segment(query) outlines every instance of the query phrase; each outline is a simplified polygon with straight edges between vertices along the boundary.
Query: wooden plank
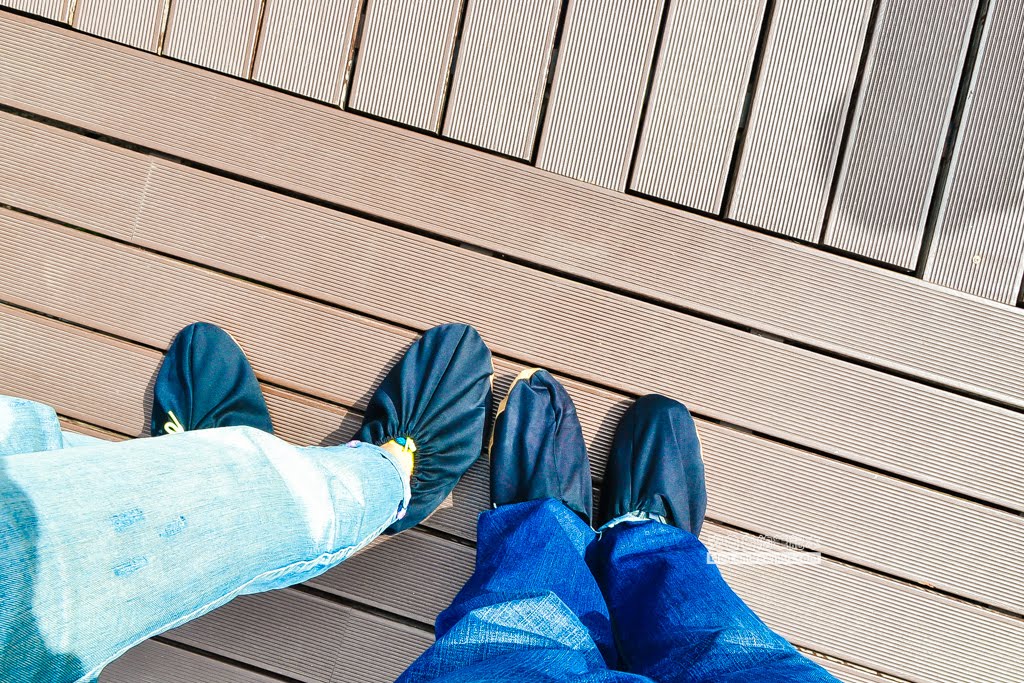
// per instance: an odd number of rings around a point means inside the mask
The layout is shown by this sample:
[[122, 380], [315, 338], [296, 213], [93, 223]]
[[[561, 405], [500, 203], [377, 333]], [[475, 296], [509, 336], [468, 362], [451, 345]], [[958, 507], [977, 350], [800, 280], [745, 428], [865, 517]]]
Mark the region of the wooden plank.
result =
[[[765, 622], [797, 645], [836, 656], [848, 662], [909, 680], [934, 682], [958, 680], [1008, 682], [1024, 674], [1018, 653], [1024, 638], [1020, 620], [998, 614], [834, 562], [823, 558], [820, 565], [727, 565], [719, 567], [726, 581]], [[714, 523], [705, 525], [700, 538], [710, 547], [723, 543], [743, 542], [735, 533]], [[785, 581], [785, 591], [771, 590], [776, 581]], [[967, 651], [953, 655], [965, 645]], [[819, 624], [826, 628], [818, 635]], [[820, 618], [811, 615], [824, 611]]]
[[872, 4], [870, 0], [824, 4], [815, 0], [779, 0], [775, 6], [759, 82], [754, 98], [745, 146], [739, 165], [734, 195], [727, 215], [737, 220], [808, 241], [818, 241], [836, 160]]
[[[1011, 457], [1022, 434], [1021, 415], [702, 321], [443, 244], [170, 164], [157, 162], [144, 180], [147, 190], [146, 206], [133, 223], [138, 243], [340, 303], [421, 328], [454, 318], [476, 322], [500, 349], [527, 362], [540, 362], [577, 377], [607, 382], [609, 364], [616, 383], [629, 392], [659, 391], [684, 396], [697, 411], [876, 466], [978, 497], [1018, 504], [1020, 467]], [[360, 272], [387, 271], [392, 253], [416, 253], [442, 270], [429, 280], [353, 278], [333, 266], [343, 262]], [[63, 155], [62, 133], [41, 151], [7, 157], [20, 163], [53, 169]], [[507, 299], [495, 310], [471, 294], [479, 291], [529, 291], [536, 301]], [[81, 179], [83, 194], [104, 195], [93, 175]], [[666, 371], [647, 359], [679, 357], [679, 365]], [[619, 325], [614, 348], [601, 331]], [[111, 147], [93, 141], [65, 139], [65, 144]], [[346, 240], [336, 240], [339, 225], [345, 225]], [[992, 453], [983, 463], [976, 462], [976, 452]], [[61, 220], [76, 221], [59, 207]], [[212, 223], [223, 226], [219, 232], [207, 230]], [[115, 183], [111, 176], [101, 179], [105, 186]], [[186, 208], [178, 198], [191, 197]]]
[[58, 21], [68, 21], [71, 0], [0, 0], [0, 7], [7, 7]]
[[546, 81], [561, 4], [560, 0], [533, 0], [513, 4], [501, 0], [468, 0], [466, 14], [443, 132], [445, 136], [483, 148], [527, 160], [532, 154], [545, 92]]
[[164, 19], [169, 8], [170, 0], [77, 0], [73, 25], [79, 30], [152, 52], [159, 51]]
[[[415, 530], [392, 537], [382, 537], [373, 542], [368, 548], [331, 570], [307, 583], [311, 587], [348, 600], [367, 601], [374, 607], [421, 623], [432, 628], [437, 614], [448, 607], [458, 591], [472, 575], [475, 565], [475, 550], [471, 547], [454, 543]], [[410, 570], [409, 558], [416, 558], [416, 567], [437, 568], [437, 574], [433, 580], [425, 581], [423, 573]]]
[[350, 93], [349, 108], [425, 130], [436, 132], [439, 128], [441, 112], [462, 4], [461, 0], [419, 0], [415, 2], [400, 0], [367, 0], [363, 31]]
[[150, 640], [144, 642], [127, 652], [104, 669], [99, 679], [100, 683], [209, 683], [213, 681], [220, 683], [276, 683], [279, 679], [269, 677], [169, 645]]
[[260, 0], [219, 0], [215, 3], [204, 0], [175, 0], [170, 6], [163, 54], [193, 64], [235, 76], [247, 77], [250, 72], [257, 35], [262, 4]]
[[839, 679], [843, 683], [885, 683], [893, 681], [892, 677], [885, 676], [842, 662], [831, 660], [812, 652], [803, 652], [809, 657]]
[[[723, 566], [729, 584], [771, 625], [799, 645], [875, 669], [908, 675], [912, 680], [941, 680], [1004, 681], [1000, 676], [1015, 669], [1014, 661], [1024, 635], [1019, 621], [829, 560], [815, 566]], [[334, 651], [339, 631], [359, 633], [358, 642], [340, 647], [355, 658], [370, 639], [345, 623], [352, 616], [310, 596], [296, 597], [293, 591], [280, 591], [239, 600], [173, 633], [172, 637], [198, 647], [303, 680], [319, 681], [327, 667], [322, 653]], [[363, 604], [386, 608], [404, 599], [406, 613], [420, 599], [420, 591], [408, 592], [408, 566], [417, 566], [439, 556], [452, 557], [457, 570], [435, 574], [439, 585], [430, 590], [420, 618], [455, 592], [467, 570], [465, 550], [427, 551], [425, 555], [406, 556], [411, 546], [396, 540], [379, 542], [356, 567], [356, 573], [375, 576], [374, 582], [350, 575], [351, 586], [366, 585], [368, 592], [345, 592]], [[81, 367], [87, 373], [101, 368], [117, 377], [118, 362], [104, 362], [102, 353], [93, 354], [79, 344], [81, 339], [95, 334], [19, 311], [10, 311], [0, 331], [13, 330], [23, 319], [35, 328], [14, 332], [35, 343], [23, 345], [48, 350], [36, 364], [17, 363], [19, 373], [49, 373], [54, 341], [69, 344], [94, 361]], [[713, 548], [753, 539], [710, 522], [701, 537]], [[407, 648], [409, 658], [427, 642], [409, 644], [400, 635], [371, 642], [371, 646]], [[296, 636], [314, 641], [298, 658], [289, 643]], [[414, 546], [449, 543], [439, 539], [414, 534]], [[140, 385], [124, 387], [129, 393], [142, 392]], [[110, 347], [120, 357], [121, 344]], [[60, 377], [59, 369], [52, 372], [54, 381]], [[322, 638], [316, 628], [327, 630]]]
[[503, 253], [593, 282], [640, 294], [653, 300], [727, 320], [872, 364], [1024, 409], [1024, 368], [1014, 350], [1024, 345], [1022, 311], [984, 303], [920, 281], [674, 209], [532, 170], [521, 164], [324, 107], [234, 79], [222, 77], [10, 14], [0, 14], [0, 97], [7, 105], [47, 116], [441, 236]]
[[[309, 683], [338, 683], [342, 681], [378, 681], [390, 683], [434, 640], [428, 632], [408, 627], [312, 596], [293, 591], [271, 591], [264, 593], [239, 597], [220, 608], [165, 634], [172, 640]], [[369, 642], [381, 635], [389, 639], [384, 643]]]
[[[323, 306], [217, 275], [98, 238], [51, 226], [37, 220], [0, 213], [0, 232], [5, 244], [25, 245], [11, 252], [11, 262], [35, 265], [13, 269], [2, 281], [7, 300], [164, 349], [177, 329], [197, 318], [222, 324], [241, 342], [261, 378], [349, 406], [362, 405], [380, 374], [408, 343], [410, 334]], [[1024, 519], [701, 420], [714, 518], [776, 538], [794, 534], [815, 540], [815, 548], [835, 557], [1018, 612], [1024, 612], [1024, 572], [1013, 552], [1024, 543]], [[341, 443], [353, 433], [359, 416], [267, 387], [268, 402], [281, 437], [298, 444]], [[597, 478], [603, 475], [610, 437], [628, 397], [566, 380], [567, 387], [575, 398]], [[432, 517], [429, 525], [470, 539], [475, 535], [475, 512], [488, 506], [487, 463], [480, 463], [457, 488], [453, 507]], [[41, 358], [55, 355], [68, 363], [54, 370], [58, 377], [76, 373], [74, 343], [65, 340], [57, 347], [37, 341], [31, 348], [8, 353], [5, 392], [17, 394], [40, 391], [38, 374], [19, 369], [45, 365]], [[89, 387], [105, 384], [95, 377], [73, 392], [58, 382], [42, 398], [64, 414], [82, 418], [67, 401], [101, 401]], [[142, 414], [116, 415], [106, 410], [104, 427], [135, 434]], [[144, 388], [155, 371], [160, 354], [150, 351], [140, 369], [122, 374]], [[125, 302], [116, 295], [125, 288], [148, 291], [145, 301]], [[505, 383], [521, 366], [497, 359], [496, 368]], [[105, 283], [102, 273], [121, 273], [118, 282]], [[333, 358], [331, 364], [310, 364], [309, 358]], [[111, 358], [110, 368], [136, 366]], [[87, 352], [98, 356], [94, 341]], [[18, 316], [7, 324], [13, 331]]]
[[[1024, 473], [1013, 455], [1024, 438], [1024, 415], [937, 390], [580, 284], [238, 183], [222, 180], [165, 162], [156, 162], [146, 178], [146, 203], [134, 221], [134, 242], [314, 296], [421, 329], [456, 318], [477, 324], [497, 351], [590, 381], [609, 383], [632, 394], [656, 391], [685, 397], [696, 412], [1012, 508], [1024, 504], [1020, 483]], [[356, 278], [334, 266], [343, 262], [354, 272], [387, 272], [393, 253], [417, 254], [420, 262], [435, 264], [431, 279]], [[501, 299], [498, 307], [475, 296], [478, 291], [530, 293]], [[26, 164], [43, 164], [41, 153], [35, 151]], [[663, 367], [658, 358], [678, 358], [672, 368]], [[102, 189], [86, 185], [84, 193], [102, 195]], [[346, 240], [336, 240], [340, 224], [345, 226]], [[59, 147], [46, 147], [58, 163]], [[614, 344], [603, 331], [615, 328]], [[991, 454], [979, 463], [977, 452]], [[185, 207], [179, 197], [191, 198]]]
[[951, 168], [947, 187], [924, 274], [927, 280], [980, 296], [1011, 304], [1016, 303], [1024, 269], [1024, 214], [1021, 209], [1022, 196], [1021, 181], [1024, 165], [1019, 151], [1024, 144], [1024, 6], [1014, 2], [995, 0], [990, 7], [983, 48], [980, 55]]
[[701, 0], [694, 2], [670, 3], [658, 66], [654, 74], [644, 127], [638, 145], [636, 165], [631, 189], [685, 206], [717, 214], [721, 206], [765, 7], [765, 0], [747, 0], [725, 4], [711, 0]]
[[357, 15], [360, 3], [356, 0], [266, 0], [262, 28], [253, 68], [253, 80], [275, 87], [333, 104], [340, 104], [347, 82]]
[[945, 0], [925, 6], [909, 0], [882, 3], [849, 138], [847, 160], [839, 172], [838, 185], [824, 240], [825, 244], [910, 270], [916, 266], [930, 203], [977, 6], [977, 0]]
[[663, 10], [663, 0], [638, 0], [628, 3], [611, 0], [573, 1], [569, 3], [550, 95], [549, 106], [538, 149], [537, 167], [604, 187], [624, 190], [634, 143], [639, 126], [642, 107]]
[[58, 416], [62, 431], [109, 441], [121, 441], [128, 437], [120, 433], [107, 430], [84, 422], [63, 416]]

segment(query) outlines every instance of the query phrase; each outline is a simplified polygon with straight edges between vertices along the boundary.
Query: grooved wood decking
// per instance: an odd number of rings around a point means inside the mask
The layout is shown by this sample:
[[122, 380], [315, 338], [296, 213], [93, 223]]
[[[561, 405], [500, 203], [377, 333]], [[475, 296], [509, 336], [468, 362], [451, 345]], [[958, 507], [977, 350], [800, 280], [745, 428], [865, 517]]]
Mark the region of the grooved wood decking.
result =
[[[202, 2], [139, 3], [137, 21], [127, 21], [123, 3], [79, 0], [72, 22], [142, 51], [0, 9], [0, 390], [53, 404], [69, 429], [116, 439], [144, 435], [151, 379], [175, 331], [195, 319], [219, 323], [237, 338], [255, 364], [279, 435], [299, 445], [347, 441], [376, 382], [421, 330], [452, 319], [475, 324], [494, 351], [498, 394], [524, 365], [544, 365], [559, 375], [576, 401], [599, 483], [616, 419], [635, 396], [655, 390], [683, 400], [695, 411], [704, 446], [710, 499], [707, 544], [798, 536], [820, 565], [724, 566], [726, 578], [766, 621], [848, 683], [893, 681], [1006, 683], [1024, 680], [1024, 493], [1024, 362], [1024, 311], [656, 201], [662, 192], [697, 197], [715, 212], [728, 188], [735, 208], [824, 216], [830, 193], [795, 181], [810, 175], [812, 149], [792, 159], [791, 207], [769, 190], [787, 179], [732, 167], [782, 154], [793, 131], [778, 122], [800, 82], [778, 72], [751, 79], [767, 93], [744, 113], [750, 69], [795, 68], [823, 49], [805, 31], [841, 31], [849, 49], [814, 67], [842, 79], [803, 94], [823, 100], [838, 87], [859, 113], [845, 148], [846, 114], [829, 123], [831, 156], [850, 167], [835, 196], [869, 197], [885, 137], [896, 135], [879, 100], [900, 93], [893, 73], [929, 72], [912, 149], [933, 164], [946, 129], [963, 65], [937, 65], [899, 48], [900, 25], [926, 32], [908, 3], [851, 4], [808, 21], [809, 2], [745, 3], [728, 22], [708, 3], [644, 2], [620, 16], [578, 3], [532, 3], [538, 16], [503, 23], [499, 52], [521, 60], [488, 67], [486, 33], [500, 2], [422, 2], [434, 30], [401, 3], [305, 4], [322, 23], [300, 36], [301, 13], [290, 3], [224, 2], [220, 33], [203, 24]], [[104, 672], [106, 682], [227, 683], [389, 681], [432, 641], [431, 622], [473, 569], [476, 514], [489, 505], [486, 458], [472, 467], [446, 507], [409, 533], [386, 539], [305, 586], [243, 598], [131, 651]], [[979, 126], [999, 116], [998, 91], [984, 84], [1010, 78], [1014, 11], [993, 0], [979, 53], [978, 85], [951, 175], [950, 211], [964, 213], [987, 137]], [[636, 140], [641, 143], [630, 192], [615, 191], [337, 108], [347, 105], [529, 162], [545, 121], [553, 127], [537, 162], [559, 158], [573, 174], [624, 189]], [[960, 32], [928, 36], [948, 59], [965, 59], [977, 7], [951, 0], [933, 20]], [[927, 237], [934, 252], [948, 243], [923, 219], [887, 241], [862, 241], [889, 254], [915, 254]], [[732, 38], [724, 64], [688, 39], [704, 25]], [[617, 64], [643, 77], [588, 93], [609, 74], [587, 72], [587, 64]], [[691, 129], [671, 117], [676, 97], [695, 118], [706, 105], [721, 117]], [[930, 196], [922, 165], [902, 211], [915, 215]], [[253, 78], [248, 82], [152, 54], [160, 44], [181, 58]], [[830, 214], [844, 240], [859, 229], [836, 201]], [[602, 127], [586, 96], [615, 109], [618, 128]], [[417, 278], [383, 277], [396, 259], [416, 266]], [[538, 90], [559, 67], [577, 76], [555, 81], [546, 106]], [[864, 39], [870, 49], [862, 78], [836, 65], [857, 62]], [[142, 27], [165, 24], [169, 35], [142, 40]], [[612, 143], [588, 150], [588, 125]], [[688, 135], [702, 158], [686, 159]], [[380, 25], [406, 33], [371, 36]], [[744, 204], [746, 191], [769, 194]]]

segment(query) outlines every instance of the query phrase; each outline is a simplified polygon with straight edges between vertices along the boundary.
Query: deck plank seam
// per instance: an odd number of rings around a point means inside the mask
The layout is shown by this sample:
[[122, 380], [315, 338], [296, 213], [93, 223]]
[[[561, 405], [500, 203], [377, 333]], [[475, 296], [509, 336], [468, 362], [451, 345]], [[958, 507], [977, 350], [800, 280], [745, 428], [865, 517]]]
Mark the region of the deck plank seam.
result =
[[350, 107], [351, 92], [351, 85], [355, 72], [359, 56], [362, 39], [365, 32], [365, 25], [367, 13], [367, 5], [370, 0], [360, 0], [348, 59], [345, 66], [344, 89], [338, 106], [343, 110], [358, 115], [363, 115]]
[[[828, 181], [829, 187], [823, 218], [818, 226], [818, 232], [814, 244], [821, 245], [825, 240], [825, 232], [830, 220], [838, 188], [842, 168], [845, 162], [854, 121], [862, 105], [861, 96], [868, 64], [875, 42], [877, 25], [883, 0], [873, 0], [871, 11], [866, 27], [856, 74], [850, 96], [834, 164]], [[837, 253], [846, 254], [844, 250], [837, 250]]]
[[468, 0], [460, 0], [459, 7], [459, 14], [453, 39], [452, 51], [445, 74], [444, 89], [435, 132], [438, 137], [444, 137], [443, 133], [448, 114], [453, 82], [458, 62], [459, 54], [466, 21]]
[[979, 71], [980, 57], [984, 47], [987, 34], [989, 13], [992, 0], [979, 0], [971, 31], [971, 35], [963, 65], [955, 99], [948, 125], [934, 185], [932, 190], [917, 259], [917, 265], [913, 272], [914, 276], [923, 279], [929, 264], [929, 258], [937, 227], [942, 217], [948, 192], [952, 164], [961, 138], [960, 131], [969, 98]]
[[252, 82], [258, 48], [260, 42], [262, 38], [266, 16], [266, 10], [267, 0], [260, 0], [260, 6], [254, 34], [251, 41], [251, 49], [248, 50], [248, 58], [246, 67], [244, 80]]
[[[924, 591], [1024, 622], [1024, 614], [1001, 608], [945, 590], [904, 578], [896, 574], [811, 548], [799, 547], [798, 549], [809, 552], [818, 552], [823, 558], [844, 566], [887, 579], [897, 583]], [[157, 348], [83, 325], [59, 319], [53, 316], [5, 301], [0, 298], [0, 303], [44, 317], [58, 320], [64, 324], [81, 329], [131, 345], [164, 352], [164, 349]], [[360, 415], [362, 411], [357, 407], [336, 401], [314, 396], [269, 382], [260, 377], [261, 384], [266, 384], [287, 393], [292, 393], [310, 398], [316, 401]], [[777, 543], [788, 543], [782, 539], [728, 522], [709, 514], [707, 520], [729, 530], [769, 539]], [[456, 542], [466, 547], [477, 548], [477, 543], [473, 540], [459, 537], [447, 532], [431, 529], [428, 534], [450, 542]], [[602, 482], [601, 477], [595, 476], [593, 482], [595, 488], [599, 488]], [[88, 421], [77, 417], [69, 417], [92, 427]], [[323, 592], [313, 588], [307, 589], [311, 591]], [[480, 457], [487, 457], [485, 451]]]
[[162, 9], [158, 34], [156, 38], [156, 54], [163, 56], [165, 48], [167, 35], [167, 31], [169, 23], [171, 11], [171, 4], [176, 0], [166, 0], [162, 4]]
[[560, 53], [560, 49], [564, 34], [567, 13], [570, 0], [562, 0], [552, 40], [552, 45], [550, 57], [548, 61], [544, 78], [545, 82], [540, 106], [537, 114], [538, 118], [533, 140], [531, 146], [531, 152], [528, 159], [520, 161], [536, 168], [544, 129], [547, 123], [549, 107], [555, 73]]
[[[176, 62], [221, 76], [231, 78], [322, 105], [339, 108], [351, 114], [413, 132], [529, 166], [535, 167], [549, 96], [564, 15], [568, 0], [564, 0], [548, 75], [547, 88], [543, 102], [533, 152], [528, 160], [487, 149], [433, 132], [349, 108], [348, 103], [351, 76], [354, 72], [358, 51], [356, 42], [362, 33], [366, 0], [362, 0], [356, 34], [346, 72], [343, 105], [334, 105], [287, 90], [180, 60], [163, 53], [170, 3], [175, 0], [168, 0], [159, 37], [158, 55]], [[738, 166], [742, 156], [742, 141], [745, 137], [754, 95], [756, 90], [753, 71], [738, 129], [720, 213], [709, 212], [627, 188], [621, 193], [723, 222], [736, 227], [807, 246], [870, 266], [923, 279], [924, 260], [918, 258], [919, 267], [911, 271], [896, 265], [837, 248], [820, 242], [798, 238], [728, 217]], [[0, 6], [0, 13], [6, 12], [57, 26], [123, 47], [140, 50], [104, 37], [85, 32], [66, 23], [5, 6]], [[759, 70], [763, 56], [767, 30], [767, 19], [762, 24], [762, 32], [753, 64]], [[1022, 278], [1019, 297], [1015, 304], [1006, 304], [1018, 308], [1024, 308], [1024, 278]], [[922, 243], [922, 254], [926, 251], [933, 231], [926, 226]], [[774, 8], [775, 0], [766, 0], [766, 17]], [[944, 152], [938, 176], [942, 178], [942, 163], [948, 168], [948, 158]], [[939, 200], [945, 197], [945, 183], [943, 185]], [[0, 102], [0, 110], [17, 111], [6, 107]], [[933, 191], [933, 203], [937, 199]], [[990, 0], [979, 0], [984, 4]]]
[[[0, 102], [0, 112], [5, 112], [104, 142], [278, 194], [287, 197], [370, 221], [415, 235], [460, 248], [477, 245], [368, 212], [228, 171], [132, 143], [58, 120], [24, 111]], [[606, 292], [618, 295], [735, 330], [773, 335], [770, 331], [751, 327], [719, 315], [708, 313], [649, 294], [645, 294], [524, 258], [498, 253], [485, 247], [479, 247], [488, 251], [494, 258]], [[884, 365], [807, 342], [786, 337], [782, 343], [830, 358], [912, 382], [978, 402], [999, 407], [1017, 413], [1024, 413], [1024, 406], [1019, 406], [917, 374]], [[763, 232], [760, 227], [736, 223]], [[92, 232], [79, 226], [67, 226], [86, 232]], [[297, 294], [305, 298], [318, 299], [302, 294]], [[804, 242], [794, 238], [786, 238], [793, 241]], [[383, 320], [392, 324], [397, 321]], [[37, 217], [52, 220], [45, 216]]]
[[242, 670], [252, 672], [282, 683], [307, 683], [301, 679], [297, 679], [244, 662], [175, 640], [164, 635], [158, 635], [151, 638], [155, 642], [171, 647]]
[[[767, 0], [753, 58], [735, 138], [725, 182], [719, 212], [711, 217], [724, 219], [730, 215], [736, 186], [738, 181], [739, 171], [744, 151], [755, 97], [759, 87], [769, 39], [775, 16], [776, 0]], [[729, 221], [745, 227], [748, 225], [731, 220]], [[779, 235], [773, 231], [772, 235]]]
[[644, 92], [635, 135], [633, 136], [623, 191], [627, 190], [632, 186], [640, 145], [640, 141], [643, 136], [655, 77], [661, 62], [662, 50], [667, 23], [673, 2], [678, 0], [665, 0], [662, 6], [657, 32], [653, 47], [653, 54], [644, 85]]
[[[14, 211], [22, 213], [137, 250], [203, 269], [226, 277], [321, 305], [369, 320], [418, 334], [426, 330], [417, 326], [346, 306], [279, 285], [268, 283], [147, 246], [140, 245], [99, 232], [54, 220], [46, 216], [10, 207]], [[926, 489], [1016, 516], [1024, 516], [1024, 511], [1006, 505], [967, 494], [888, 470], [818, 448], [759, 431], [749, 429], [697, 411], [692, 415], [703, 420], [717, 423], [732, 430], [754, 435], [767, 441], [789, 447], [833, 461], [842, 463]], [[591, 378], [583, 378], [571, 372], [560, 370], [558, 374], [568, 379], [636, 400], [639, 395], [602, 383]], [[948, 390], [940, 385], [931, 385], [914, 377], [893, 372], [889, 373], [942, 390]], [[514, 363], [524, 363], [522, 359], [502, 354], [493, 354], [498, 358]], [[738, 329], [770, 338], [776, 335], [760, 333], [745, 326], [734, 326]], [[1012, 406], [1003, 406], [1014, 412], [1024, 411]], [[847, 360], [835, 354], [822, 353], [840, 360]], [[102, 331], [78, 325], [98, 333], [107, 334]], [[801, 346], [787, 340], [783, 342], [801, 348]], [[61, 322], [76, 323], [51, 316]], [[967, 394], [966, 398], [982, 400]], [[11, 303], [12, 307], [29, 310]], [[997, 401], [981, 401], [998, 405]], [[963, 396], [963, 392], [949, 391]], [[823, 353], [813, 348], [808, 350]], [[291, 391], [291, 387], [280, 387]], [[322, 401], [319, 397], [309, 396]]]

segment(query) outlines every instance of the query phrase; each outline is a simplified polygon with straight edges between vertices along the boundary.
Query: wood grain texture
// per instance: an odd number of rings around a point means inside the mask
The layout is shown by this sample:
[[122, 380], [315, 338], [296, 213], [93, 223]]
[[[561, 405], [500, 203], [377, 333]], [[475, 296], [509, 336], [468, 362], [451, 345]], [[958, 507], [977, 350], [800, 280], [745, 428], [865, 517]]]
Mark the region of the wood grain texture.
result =
[[924, 273], [926, 279], [961, 291], [1007, 303], [1016, 303], [1024, 270], [1024, 159], [1019, 151], [1024, 147], [1024, 6], [1011, 1], [995, 0], [990, 6], [985, 35], [950, 170], [948, 184]]
[[235, 76], [248, 77], [251, 66], [262, 4], [260, 0], [174, 0], [170, 7], [163, 54], [193, 64]]
[[360, 5], [359, 0], [266, 0], [262, 28], [254, 62], [252, 79], [261, 83], [333, 104], [339, 104], [342, 100], [347, 81], [357, 14]]
[[766, 2], [762, 0], [722, 3], [712, 0], [670, 3], [658, 66], [654, 73], [646, 118], [638, 146], [632, 190], [715, 214], [720, 210]]
[[[205, 72], [9, 14], [0, 15], [0, 98], [11, 106], [52, 117], [243, 176], [537, 264], [590, 281], [641, 294], [656, 301], [724, 319], [868, 363], [1015, 406], [1024, 408], [1024, 367], [1015, 350], [1024, 344], [1022, 311], [983, 302], [903, 276], [674, 209], [524, 168], [522, 164], [344, 113], [253, 85]], [[102, 104], [93, 94], [101, 88], [105, 94]]]
[[169, 645], [153, 641], [146, 641], [129, 651], [106, 667], [100, 676], [99, 683], [227, 683], [274, 683], [278, 680]]
[[363, 30], [351, 88], [349, 103], [350, 108], [435, 133], [439, 129], [441, 111], [462, 3], [458, 0], [367, 0]]
[[663, 0], [636, 0], [626, 3], [615, 0], [570, 0], [551, 89], [549, 107], [538, 150], [537, 167], [604, 187], [624, 190], [637, 131], [663, 9]]
[[836, 194], [825, 234], [825, 244], [910, 270], [916, 266], [924, 229], [977, 6], [977, 0], [945, 0], [925, 6], [910, 0], [894, 0], [881, 6], [849, 137], [847, 156], [839, 174]]
[[155, 53], [159, 48], [165, 15], [168, 10], [170, 0], [77, 0], [73, 25], [80, 30], [134, 47]]
[[70, 0], [0, 0], [0, 7], [7, 7], [58, 21], [69, 21]]
[[[1021, 415], [738, 331], [481, 255], [231, 181], [219, 180], [169, 163], [157, 162], [145, 177], [133, 180], [146, 186], [146, 204], [132, 223], [135, 242], [311, 295], [422, 329], [454, 318], [476, 323], [496, 348], [529, 363], [541, 363], [567, 374], [604, 383], [612, 376], [617, 387], [636, 394], [657, 391], [683, 397], [696, 411], [884, 469], [992, 501], [1019, 505], [1021, 467], [1012, 457], [1024, 428]], [[385, 272], [394, 253], [415, 253], [438, 270], [430, 280], [354, 278], [334, 266], [342, 262], [354, 272]], [[55, 138], [46, 155], [10, 156], [31, 167], [59, 163], [63, 150]], [[530, 292], [483, 302], [475, 292]], [[83, 194], [103, 193], [86, 177]], [[659, 358], [678, 358], [671, 368], [664, 368]], [[66, 212], [54, 217], [76, 223]], [[992, 454], [978, 463], [976, 452]], [[177, 199], [184, 195], [191, 198], [186, 207]], [[82, 139], [79, 145], [104, 145]], [[603, 333], [614, 328], [614, 339]]]
[[[357, 408], [411, 339], [411, 334], [344, 312], [211, 273], [84, 234], [51, 227], [29, 218], [7, 215], [0, 223], [4, 244], [25, 245], [9, 253], [11, 263], [19, 263], [3, 282], [7, 300], [164, 349], [178, 329], [196, 318], [222, 324], [243, 344], [260, 378]], [[1012, 553], [1024, 540], [1024, 521], [1016, 517], [742, 433], [701, 420], [701, 429], [708, 451], [708, 481], [714, 518], [776, 537], [793, 534], [815, 538], [827, 554], [1024, 613], [1024, 599], [1013, 576], [1024, 579]], [[566, 381], [577, 402], [596, 476], [603, 474], [612, 429], [629, 397]], [[432, 526], [472, 538], [473, 517], [458, 513], [487, 506], [487, 470], [478, 467], [457, 491], [455, 511], [439, 513]], [[302, 424], [330, 426], [338, 443], [352, 433], [341, 428], [349, 418], [318, 410], [323, 417], [311, 419], [305, 407]], [[145, 301], [121, 301], [117, 293], [126, 285], [150, 291]], [[506, 380], [522, 367], [499, 360], [495, 367]], [[335, 358], [327, 366], [309, 365], [307, 358]], [[292, 442], [307, 443], [308, 435], [281, 433]], [[245, 220], [245, 214], [219, 200], [214, 203]], [[123, 274], [117, 283], [104, 281], [105, 271]], [[979, 543], [990, 549], [980, 559], [972, 549]], [[178, 225], [187, 230], [188, 217], [178, 213]], [[259, 238], [258, 226], [250, 223], [250, 236]], [[296, 223], [311, 219], [291, 214]], [[904, 511], [892, 520], [895, 509]]]
[[814, 0], [779, 0], [775, 6], [759, 82], [753, 101], [744, 150], [740, 159], [734, 194], [728, 215], [737, 220], [808, 241], [817, 241], [821, 232], [831, 182], [872, 4], [870, 0], [825, 4]]
[[514, 4], [503, 0], [467, 0], [465, 19], [443, 132], [445, 136], [483, 148], [527, 160], [532, 153], [545, 91], [546, 79], [561, 2], [557, 0], [531, 0]]
[[[1002, 682], [1020, 666], [1015, 658], [1024, 640], [1018, 621], [827, 559], [816, 565], [722, 566], [723, 573], [731, 586], [771, 625], [799, 645], [878, 670], [904, 675], [912, 680]], [[171, 633], [172, 639], [303, 681], [350, 680], [383, 680], [371, 674], [382, 670], [393, 678], [429, 641], [429, 633], [392, 623], [316, 597], [285, 590], [242, 598]], [[346, 586], [372, 585], [370, 593], [347, 593], [362, 603], [377, 607], [390, 605], [401, 595], [409, 606], [416, 604], [418, 591], [408, 591], [409, 567], [442, 553], [462, 568], [451, 574], [439, 573], [435, 576], [439, 592], [425, 604], [436, 605], [455, 592], [467, 570], [464, 551], [424, 551], [421, 546], [451, 542], [412, 533], [400, 544], [394, 539], [381, 542], [362, 556]], [[81, 351], [83, 338], [103, 340], [98, 334], [0, 306], [1, 331], [32, 342], [23, 345], [41, 350], [40, 361], [16, 365], [23, 373], [49, 377], [60, 384], [59, 368], [50, 373], [47, 361], [61, 345]], [[88, 356], [95, 361], [82, 368], [85, 375], [115, 377], [131, 345], [113, 344], [109, 354], [99, 347]], [[712, 549], [743, 541], [744, 534], [710, 523], [701, 537]], [[144, 392], [142, 384], [126, 384], [125, 401]], [[422, 554], [410, 555], [409, 538]], [[360, 574], [375, 576], [369, 584]]]
[[[1009, 506], [1021, 506], [1021, 466], [1013, 456], [1024, 437], [1024, 415], [947, 393], [577, 283], [231, 181], [221, 180], [168, 163], [155, 161], [145, 177], [133, 181], [146, 186], [146, 200], [132, 223], [134, 242], [307, 294], [422, 329], [457, 318], [477, 325], [496, 350], [584, 379], [613, 385], [630, 393], [658, 392], [684, 397], [694, 411], [895, 473]], [[416, 254], [435, 268], [431, 279], [389, 279], [354, 277], [349, 273], [386, 272], [395, 253]], [[36, 151], [20, 163], [47, 168], [48, 159]], [[56, 138], [45, 154], [58, 164], [62, 150]], [[497, 298], [482, 300], [476, 292], [495, 292]], [[978, 451], [991, 454], [983, 462], [975, 458]], [[666, 369], [662, 358], [678, 359]], [[54, 218], [77, 222], [64, 213]], [[85, 187], [84, 194], [103, 192]], [[78, 144], [103, 145], [83, 139]]]

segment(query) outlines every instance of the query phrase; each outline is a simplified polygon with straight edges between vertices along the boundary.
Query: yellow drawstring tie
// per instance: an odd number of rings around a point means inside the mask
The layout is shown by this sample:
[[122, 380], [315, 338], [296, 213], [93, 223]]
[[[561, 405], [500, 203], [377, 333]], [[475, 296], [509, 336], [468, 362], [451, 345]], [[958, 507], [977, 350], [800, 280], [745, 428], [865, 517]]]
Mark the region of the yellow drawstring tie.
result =
[[168, 415], [171, 419], [163, 425], [163, 429], [166, 434], [176, 433], [180, 433], [185, 431], [179, 420], [172, 411], [168, 411]]

